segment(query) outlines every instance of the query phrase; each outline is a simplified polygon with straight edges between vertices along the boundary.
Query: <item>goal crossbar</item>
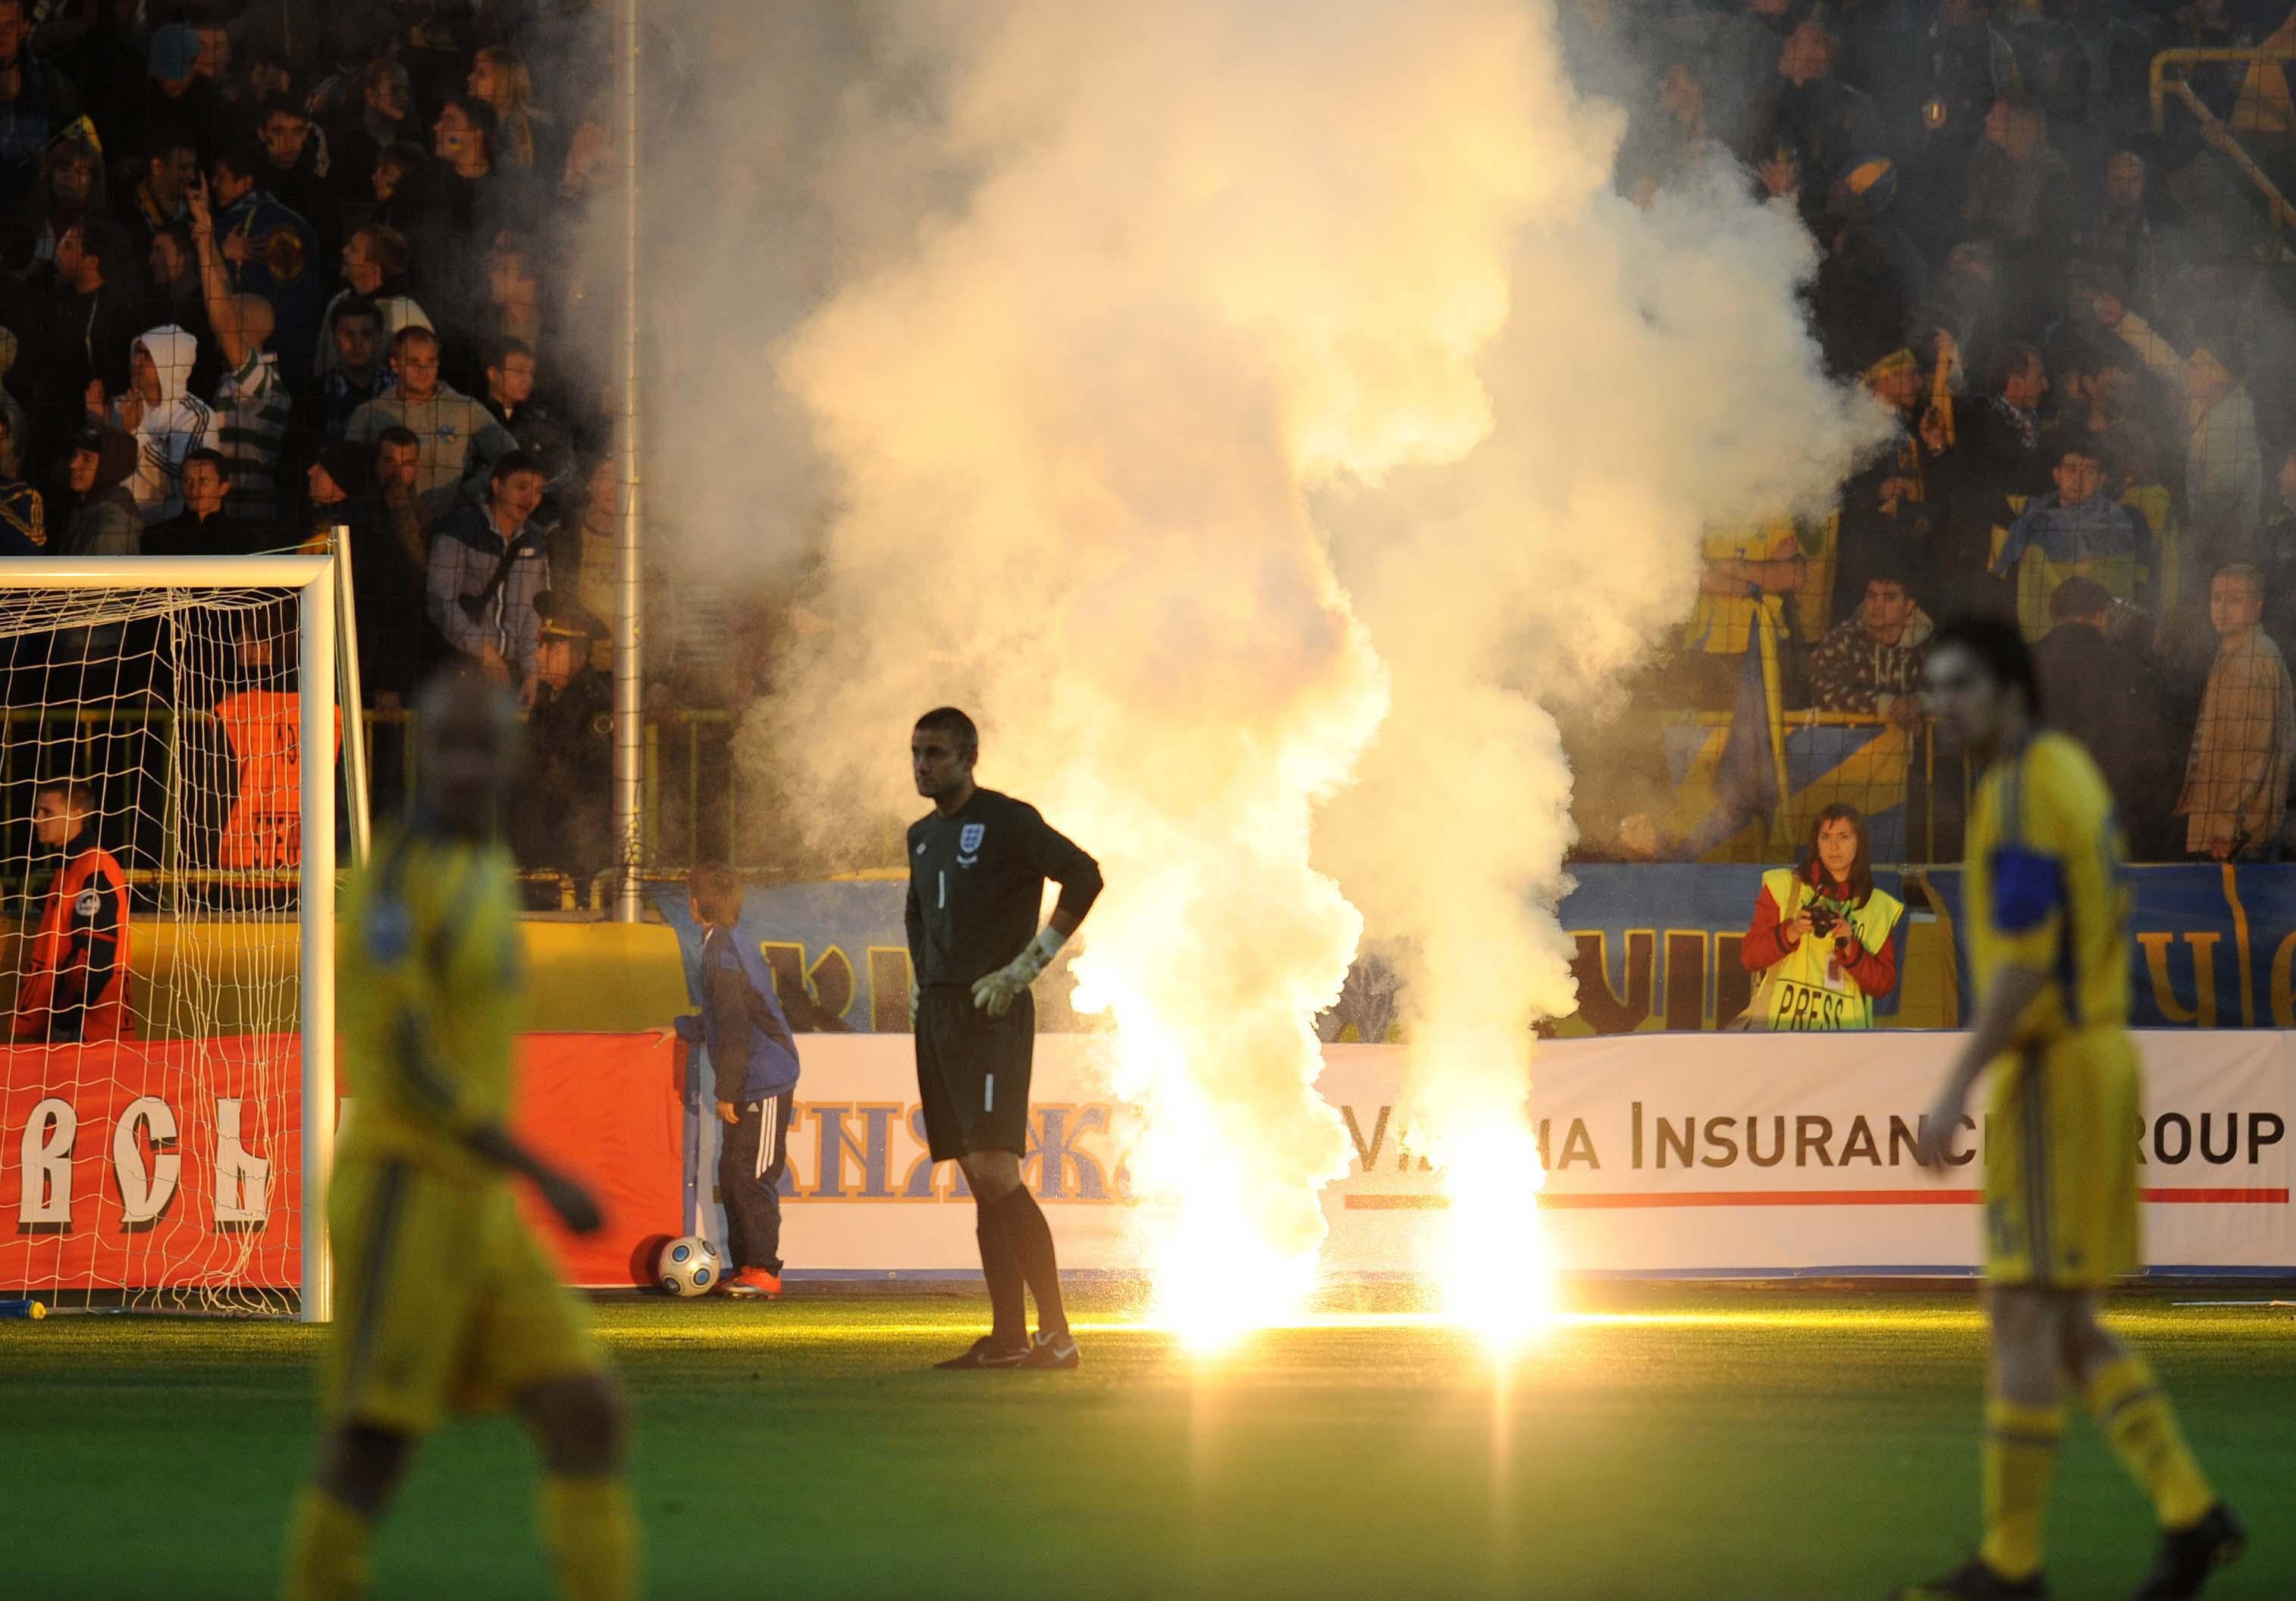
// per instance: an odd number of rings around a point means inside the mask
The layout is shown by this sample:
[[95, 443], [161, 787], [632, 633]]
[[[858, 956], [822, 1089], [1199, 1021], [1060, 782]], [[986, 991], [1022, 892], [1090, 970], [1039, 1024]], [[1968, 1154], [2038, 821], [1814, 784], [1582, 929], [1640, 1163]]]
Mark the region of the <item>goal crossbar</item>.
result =
[[[333, 760], [304, 760], [299, 764], [302, 884], [299, 895], [300, 1013], [299, 1049], [301, 1082], [300, 1287], [299, 1316], [306, 1322], [326, 1321], [332, 1316], [332, 1273], [325, 1223], [325, 1197], [332, 1164], [336, 1099], [334, 973], [335, 785]], [[336, 577], [331, 555], [33, 558], [0, 561], [0, 590], [53, 589], [177, 590], [282, 589], [296, 592], [299, 627], [299, 742], [303, 752], [334, 751], [336, 734]]]

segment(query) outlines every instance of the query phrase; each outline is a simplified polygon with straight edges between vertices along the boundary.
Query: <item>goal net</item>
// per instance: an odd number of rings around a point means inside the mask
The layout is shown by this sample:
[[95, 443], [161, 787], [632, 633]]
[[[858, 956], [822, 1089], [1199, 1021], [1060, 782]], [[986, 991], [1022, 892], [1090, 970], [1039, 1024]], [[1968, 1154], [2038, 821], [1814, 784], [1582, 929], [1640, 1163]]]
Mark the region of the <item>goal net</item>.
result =
[[0, 894], [6, 897], [7, 1038], [0, 1049], [0, 1297], [30, 1295], [53, 1305], [115, 1305], [324, 1316], [327, 1306], [322, 1196], [333, 1123], [332, 969], [336, 761], [334, 576], [327, 557], [11, 560], [0, 565]]

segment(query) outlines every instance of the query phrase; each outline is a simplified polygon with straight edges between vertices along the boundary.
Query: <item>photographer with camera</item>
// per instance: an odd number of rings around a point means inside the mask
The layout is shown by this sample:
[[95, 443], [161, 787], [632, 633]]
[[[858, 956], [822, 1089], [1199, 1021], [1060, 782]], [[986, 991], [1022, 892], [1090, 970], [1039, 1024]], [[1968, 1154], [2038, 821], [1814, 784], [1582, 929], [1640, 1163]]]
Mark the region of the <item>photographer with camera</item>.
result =
[[1874, 1026], [1874, 1000], [1892, 991], [1898, 979], [1893, 933], [1904, 910], [1902, 903], [1873, 886], [1868, 829], [1857, 809], [1838, 802], [1819, 812], [1803, 865], [1766, 872], [1741, 955], [1747, 971], [1759, 976], [1751, 1001], [1743, 1015], [1726, 1027], [1755, 1030], [1867, 1030]]

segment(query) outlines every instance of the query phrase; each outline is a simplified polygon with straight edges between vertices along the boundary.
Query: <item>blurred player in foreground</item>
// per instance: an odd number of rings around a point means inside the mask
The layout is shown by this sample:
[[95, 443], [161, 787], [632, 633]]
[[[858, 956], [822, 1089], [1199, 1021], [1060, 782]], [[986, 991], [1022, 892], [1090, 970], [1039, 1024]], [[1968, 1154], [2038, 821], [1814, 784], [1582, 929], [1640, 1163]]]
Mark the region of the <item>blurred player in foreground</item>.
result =
[[348, 1088], [356, 1101], [328, 1201], [339, 1291], [320, 1375], [324, 1433], [317, 1470], [299, 1498], [289, 1534], [285, 1595], [292, 1601], [327, 1601], [366, 1594], [374, 1524], [404, 1476], [418, 1442], [456, 1410], [509, 1400], [521, 1413], [543, 1457], [541, 1528], [562, 1597], [615, 1601], [636, 1595], [636, 1524], [621, 1474], [622, 1408], [581, 1309], [518, 1213], [509, 1177], [525, 1176], [569, 1229], [589, 1233], [602, 1220], [587, 1190], [528, 1152], [505, 1131], [522, 980], [512, 860], [493, 837], [496, 814], [516, 770], [521, 735], [507, 693], [474, 677], [434, 680], [419, 702], [421, 793], [412, 820], [354, 879], [345, 903], [339, 988]]
[[[931, 1159], [959, 1162], [977, 1204], [977, 1238], [992, 1309], [992, 1331], [941, 1368], [1076, 1368], [1080, 1359], [1064, 1315], [1052, 1231], [1020, 1172], [1027, 1133], [1035, 1019], [1030, 985], [1083, 919], [1103, 886], [1096, 862], [1025, 803], [975, 786], [978, 731], [963, 711], [941, 707], [924, 715], [913, 730], [911, 754], [915, 786], [936, 807], [907, 830], [910, 879], [904, 915], [916, 989], [911, 997], [921, 1098]], [[1044, 929], [1035, 927], [1047, 878], [1062, 886], [1058, 903]], [[1027, 1336], [1023, 1283], [1038, 1309], [1036, 1336]]]
[[2143, 1105], [2141, 1065], [2129, 1033], [2128, 899], [2111, 794], [2084, 747], [2044, 727], [2031, 656], [2013, 623], [1965, 619], [1934, 635], [1925, 667], [1931, 706], [1982, 767], [1964, 850], [1967, 920], [1979, 1015], [1921, 1132], [1920, 1160], [1943, 1174], [1976, 1079], [1994, 1068], [1984, 1151], [1990, 1374], [1982, 1452], [1984, 1536], [1978, 1556], [1954, 1575], [1900, 1591], [1905, 1601], [2044, 1597], [2042, 1521], [2066, 1418], [2061, 1387], [2070, 1378], [2125, 1467], [2151, 1497], [2166, 1535], [2138, 1601], [2197, 1596], [2213, 1569], [2241, 1556], [2245, 1535], [2194, 1461], [2153, 1371], [2097, 1321], [2097, 1293], [2140, 1265], [2136, 1132]]

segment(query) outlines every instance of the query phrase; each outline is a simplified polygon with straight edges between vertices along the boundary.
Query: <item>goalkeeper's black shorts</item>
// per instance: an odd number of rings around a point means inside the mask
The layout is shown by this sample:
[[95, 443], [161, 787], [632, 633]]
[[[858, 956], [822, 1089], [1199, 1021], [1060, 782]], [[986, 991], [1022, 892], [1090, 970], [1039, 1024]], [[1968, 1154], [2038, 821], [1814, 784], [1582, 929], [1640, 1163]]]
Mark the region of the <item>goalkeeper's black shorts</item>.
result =
[[934, 984], [922, 991], [914, 1027], [919, 1089], [931, 1155], [936, 1163], [986, 1151], [1003, 1150], [1020, 1155], [1025, 1152], [1035, 1024], [1032, 995], [1023, 990], [1001, 1019], [976, 1009], [968, 987]]

